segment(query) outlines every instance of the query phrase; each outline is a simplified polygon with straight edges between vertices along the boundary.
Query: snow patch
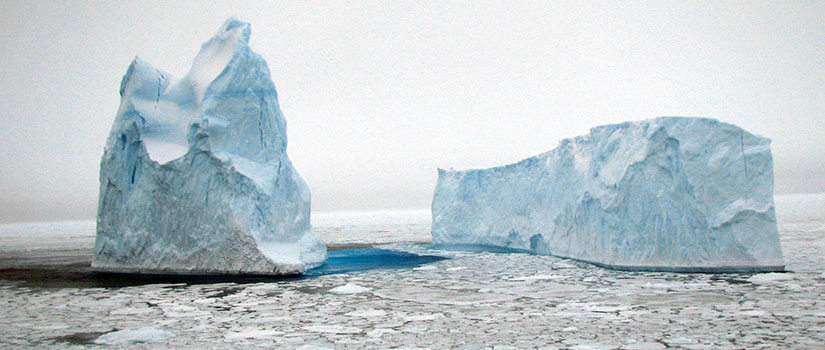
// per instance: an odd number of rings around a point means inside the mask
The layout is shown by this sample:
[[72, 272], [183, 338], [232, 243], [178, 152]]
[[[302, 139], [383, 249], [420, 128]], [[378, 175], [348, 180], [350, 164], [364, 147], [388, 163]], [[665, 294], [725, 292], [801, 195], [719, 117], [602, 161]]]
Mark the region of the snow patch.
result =
[[363, 287], [358, 285], [354, 283], [347, 283], [346, 285], [340, 286], [329, 290], [330, 293], [337, 294], [353, 294], [366, 293], [372, 290], [369, 288]]
[[262, 329], [249, 329], [240, 331], [230, 332], [224, 334], [224, 338], [231, 340], [244, 339], [270, 339], [284, 334], [282, 331]]

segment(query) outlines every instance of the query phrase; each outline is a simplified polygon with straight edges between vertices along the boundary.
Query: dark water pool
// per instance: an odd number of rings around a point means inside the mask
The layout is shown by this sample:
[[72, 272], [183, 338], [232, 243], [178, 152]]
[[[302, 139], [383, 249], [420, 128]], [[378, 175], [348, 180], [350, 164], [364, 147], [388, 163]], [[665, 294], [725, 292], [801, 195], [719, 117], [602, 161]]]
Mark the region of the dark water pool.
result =
[[35, 288], [115, 288], [153, 284], [181, 284], [185, 285], [233, 282], [238, 283], [254, 283], [287, 281], [297, 279], [312, 278], [325, 275], [347, 273], [379, 269], [403, 269], [415, 267], [446, 259], [440, 256], [422, 255], [376, 248], [355, 248], [329, 251], [327, 263], [322, 266], [308, 271], [305, 275], [280, 277], [268, 276], [210, 276], [188, 275], [157, 275], [106, 273], [93, 273], [90, 268], [92, 257], [70, 263], [54, 263], [32, 264], [17, 268], [8, 265], [0, 270], [0, 280], [13, 281], [22, 287]]

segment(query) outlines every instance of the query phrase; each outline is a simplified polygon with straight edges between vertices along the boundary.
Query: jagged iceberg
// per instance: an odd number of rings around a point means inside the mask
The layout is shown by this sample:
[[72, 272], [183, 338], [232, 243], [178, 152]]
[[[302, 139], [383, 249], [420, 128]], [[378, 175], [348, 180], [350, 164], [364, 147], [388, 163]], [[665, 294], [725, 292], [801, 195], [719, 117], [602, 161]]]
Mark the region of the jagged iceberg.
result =
[[280, 110], [276, 92], [266, 61], [249, 48], [250, 26], [233, 18], [225, 22], [213, 38], [203, 45], [187, 75], [174, 83], [170, 75], [136, 58], [129, 67], [120, 87], [121, 104], [106, 144], [101, 164], [97, 232], [92, 267], [94, 271], [117, 272], [196, 274], [255, 274], [272, 275], [299, 274], [325, 262], [326, 247], [310, 227], [310, 192], [287, 156], [286, 122]]
[[437, 246], [480, 247], [500, 247], [579, 260], [610, 268], [637, 270], [724, 272], [731, 271], [776, 271], [784, 268], [773, 204], [773, 166], [769, 139], [751, 134], [736, 126], [711, 119], [664, 117], [656, 119], [596, 127], [587, 135], [563, 140], [556, 149], [507, 166], [486, 169], [458, 171], [440, 169], [432, 205], [434, 242]]

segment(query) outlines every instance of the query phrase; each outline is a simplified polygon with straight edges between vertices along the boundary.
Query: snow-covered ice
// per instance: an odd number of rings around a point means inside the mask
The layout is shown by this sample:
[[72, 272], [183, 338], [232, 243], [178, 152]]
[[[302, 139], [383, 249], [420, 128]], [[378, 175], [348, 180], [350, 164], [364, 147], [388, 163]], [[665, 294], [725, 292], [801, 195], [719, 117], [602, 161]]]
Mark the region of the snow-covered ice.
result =
[[119, 330], [104, 334], [94, 340], [94, 343], [108, 345], [117, 345], [147, 343], [157, 342], [169, 337], [175, 336], [174, 334], [155, 327], [142, 327], [144, 328]]
[[188, 74], [178, 81], [138, 58], [133, 61], [121, 83], [121, 104], [106, 144], [101, 166], [97, 231], [93, 267], [95, 271], [192, 274], [298, 274], [323, 263], [326, 258], [326, 247], [310, 227], [310, 192], [286, 155], [286, 126], [266, 61], [249, 48], [250, 26], [233, 18], [226, 21], [213, 38], [203, 45]]
[[759, 284], [770, 283], [778, 281], [784, 281], [793, 279], [793, 275], [786, 273], [765, 273], [761, 274], [757, 274], [753, 276], [748, 279], [751, 283]]
[[682, 271], [776, 271], [784, 268], [773, 204], [773, 166], [769, 139], [751, 134], [733, 125], [703, 118], [662, 117], [656, 119], [596, 127], [589, 134], [562, 141], [556, 149], [510, 165], [487, 169], [461, 171], [440, 169], [432, 207], [434, 244], [445, 246], [503, 247], [543, 254], [576, 259], [608, 267], [632, 270]]
[[260, 329], [255, 328], [251, 329], [246, 329], [238, 331], [233, 332], [229, 332], [224, 335], [225, 338], [230, 340], [245, 339], [270, 339], [277, 336], [282, 336], [283, 332], [277, 330], [265, 329]]
[[333, 325], [314, 325], [310, 326], [304, 327], [304, 329], [310, 332], [322, 333], [345, 334], [353, 334], [362, 332], [359, 328], [353, 327]]
[[370, 288], [363, 287], [351, 282], [342, 286], [334, 288], [329, 291], [330, 293], [339, 294], [352, 294], [365, 293], [370, 291]]

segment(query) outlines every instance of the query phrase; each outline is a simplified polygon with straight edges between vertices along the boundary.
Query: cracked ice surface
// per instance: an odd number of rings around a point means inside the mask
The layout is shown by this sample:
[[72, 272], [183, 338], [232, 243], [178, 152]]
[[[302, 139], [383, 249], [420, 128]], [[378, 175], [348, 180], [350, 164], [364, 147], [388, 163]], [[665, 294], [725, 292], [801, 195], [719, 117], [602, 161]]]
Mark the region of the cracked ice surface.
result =
[[[261, 283], [161, 284], [116, 288], [87, 288], [39, 289], [0, 280], [0, 300], [4, 316], [0, 321], [0, 347], [47, 347], [88, 346], [98, 337], [120, 330], [150, 329], [169, 335], [152, 343], [122, 345], [131, 348], [207, 347], [328, 348], [382, 348], [405, 347], [457, 348], [488, 348], [655, 349], [674, 347], [691, 349], [740, 348], [818, 348], [825, 342], [825, 256], [825, 194], [777, 197], [776, 205], [788, 274], [692, 274], [615, 271], [549, 256], [443, 251], [420, 245], [392, 245], [388, 249], [445, 256], [451, 259], [411, 269], [381, 270]], [[350, 283], [370, 290], [354, 294], [336, 294], [331, 291]], [[812, 211], [810, 216], [795, 211]]]

